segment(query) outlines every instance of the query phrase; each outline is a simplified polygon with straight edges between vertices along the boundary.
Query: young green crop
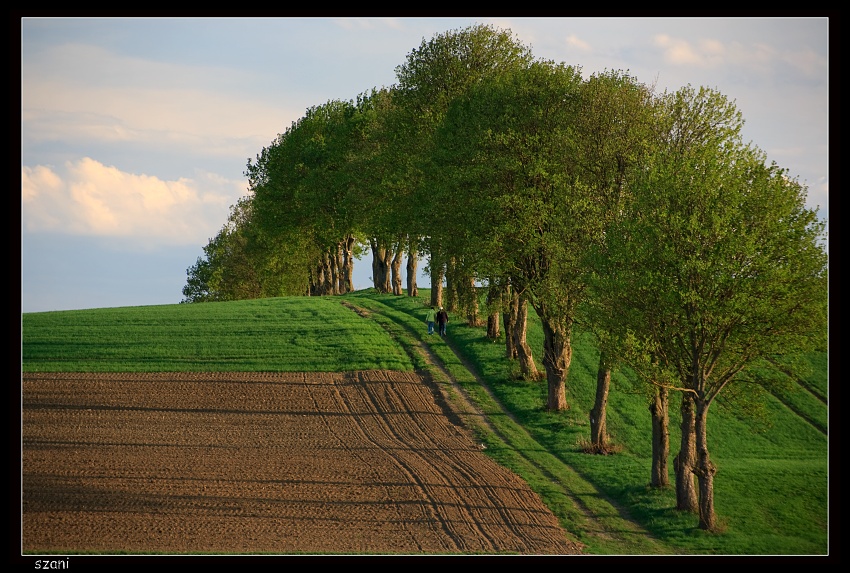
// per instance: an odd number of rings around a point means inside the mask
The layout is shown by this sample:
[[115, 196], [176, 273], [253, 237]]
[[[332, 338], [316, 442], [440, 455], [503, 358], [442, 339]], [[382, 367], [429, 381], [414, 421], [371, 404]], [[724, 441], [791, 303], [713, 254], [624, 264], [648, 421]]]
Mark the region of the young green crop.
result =
[[22, 370], [29, 372], [69, 371], [94, 372], [221, 371], [340, 371], [377, 369], [412, 370], [413, 365], [404, 350], [375, 322], [363, 318], [341, 305], [339, 299], [292, 297], [242, 301], [117, 308], [23, 314], [22, 319]]

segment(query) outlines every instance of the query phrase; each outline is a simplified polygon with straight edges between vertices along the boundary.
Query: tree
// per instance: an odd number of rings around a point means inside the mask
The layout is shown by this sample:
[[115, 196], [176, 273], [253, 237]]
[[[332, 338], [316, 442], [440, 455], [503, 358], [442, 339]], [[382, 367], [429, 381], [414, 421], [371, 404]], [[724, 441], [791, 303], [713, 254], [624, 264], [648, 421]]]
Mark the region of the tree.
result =
[[439, 238], [449, 251], [462, 254], [487, 276], [504, 276], [528, 300], [540, 318], [544, 333], [543, 361], [548, 383], [547, 409], [567, 409], [565, 382], [572, 357], [571, 336], [592, 268], [590, 248], [604, 241], [605, 229], [615, 219], [629, 174], [641, 164], [650, 114], [650, 91], [627, 75], [611, 72], [583, 81], [577, 69], [553, 62], [539, 61], [475, 84], [453, 102], [439, 131], [435, 153], [434, 208], [451, 221]]
[[[765, 358], [800, 353], [820, 340], [826, 324], [827, 256], [820, 243], [824, 226], [813, 209], [805, 208], [805, 188], [776, 165], [767, 163], [763, 152], [740, 141], [741, 114], [720, 94], [712, 90], [685, 88], [666, 99], [669, 121], [652, 159], [631, 183], [632, 195], [623, 218], [607, 232], [606, 268], [594, 288], [622, 311], [619, 317], [629, 329], [632, 344], [628, 359], [652, 381], [683, 393], [683, 448], [676, 460], [679, 468], [693, 463], [692, 473], [697, 476], [699, 523], [703, 530], [717, 529], [713, 485], [717, 468], [710, 458], [707, 432], [709, 407], [726, 387], [743, 379], [749, 369]], [[692, 438], [694, 462], [689, 461], [689, 443]]]
[[652, 456], [650, 486], [657, 488], [666, 488], [670, 485], [667, 461], [670, 449], [669, 428], [669, 392], [667, 388], [662, 386], [657, 386], [649, 407], [652, 423]]
[[533, 357], [533, 353], [527, 341], [527, 329], [528, 303], [525, 295], [520, 293], [509, 284], [507, 296], [507, 309], [504, 316], [506, 339], [506, 351], [509, 358], [517, 360], [519, 368], [519, 378], [527, 380], [538, 380], [540, 375]]
[[520, 68], [475, 85], [453, 102], [437, 134], [432, 174], [431, 206], [443, 222], [435, 238], [451, 253], [462, 254], [465, 261], [484, 276], [504, 277], [534, 308], [542, 322], [544, 333], [543, 361], [548, 381], [547, 409], [556, 410], [567, 409], [564, 385], [571, 357], [570, 333], [583, 286], [580, 269], [584, 246], [599, 232], [592, 228], [598, 219], [589, 212], [596, 208], [584, 185], [576, 184], [576, 161], [572, 149], [581, 76], [575, 68], [537, 61], [525, 68]]
[[[602, 229], [598, 240], [587, 245], [591, 257], [587, 267], [593, 273], [593, 258], [605, 250], [605, 229], [616, 222], [628, 197], [628, 183], [633, 177], [633, 172], [643, 168], [651, 139], [654, 106], [653, 91], [626, 73], [619, 71], [606, 71], [592, 76], [580, 86], [580, 110], [576, 117], [575, 136], [575, 152], [578, 177], [587, 184], [592, 195], [601, 206], [598, 212]], [[584, 307], [594, 311], [586, 314], [585, 328], [594, 332], [601, 349], [597, 373], [597, 386], [594, 406], [590, 412], [591, 443], [590, 452], [608, 453], [612, 451], [607, 428], [607, 407], [612, 369], [618, 358], [617, 338], [605, 330], [606, 319], [616, 315], [616, 310], [595, 303], [591, 299]], [[593, 317], [593, 312], [611, 313], [600, 321]]]
[[400, 195], [394, 205], [417, 207], [396, 220], [404, 221], [407, 229], [412, 244], [421, 237], [421, 251], [431, 257], [427, 268], [431, 276], [432, 304], [443, 304], [442, 281], [446, 277], [461, 291], [447, 294], [466, 300], [468, 306], [477, 301], [473, 276], [458, 276], [457, 271], [471, 270], [472, 266], [463, 262], [447, 276], [447, 265], [453, 255], [437, 243], [434, 227], [442, 224], [430, 208], [422, 208], [430, 204], [431, 184], [425, 177], [434, 144], [434, 134], [453, 100], [484, 79], [497, 76], [509, 70], [526, 66], [533, 60], [530, 49], [518, 41], [511, 31], [484, 25], [476, 25], [439, 34], [428, 40], [423, 40], [419, 47], [408, 53], [404, 63], [396, 68], [397, 84], [393, 92], [396, 105], [390, 128], [394, 144], [387, 149], [393, 153], [394, 177]]
[[249, 195], [240, 199], [230, 210], [228, 220], [219, 232], [204, 248], [204, 257], [199, 257], [195, 264], [187, 270], [187, 283], [183, 290], [185, 298], [182, 302], [221, 301], [304, 294], [307, 288], [306, 255], [311, 250], [294, 235], [276, 242], [264, 235], [253, 219], [253, 197]]
[[357, 252], [358, 232], [358, 203], [363, 197], [352, 184], [347, 166], [355, 143], [357, 125], [353, 118], [356, 112], [353, 102], [332, 100], [323, 105], [308, 108], [306, 114], [258, 155], [256, 162], [249, 161], [246, 173], [254, 198], [257, 224], [264, 234], [274, 240], [294, 236], [305, 238], [312, 248], [308, 251], [313, 257], [306, 270], [310, 278], [310, 294], [337, 294], [352, 289], [353, 261]]
[[404, 172], [399, 166], [405, 154], [399, 139], [403, 130], [398, 120], [397, 96], [394, 89], [378, 89], [358, 95], [351, 120], [351, 142], [344, 171], [345, 183], [349, 187], [352, 209], [360, 233], [367, 238], [372, 252], [372, 279], [374, 288], [383, 293], [403, 294], [401, 269], [405, 252], [407, 256], [407, 288], [409, 296], [415, 296], [418, 289], [416, 282], [416, 268], [418, 256], [418, 241], [410, 226], [414, 206], [408, 203], [408, 182], [403, 178]]
[[205, 302], [211, 300], [210, 281], [212, 276], [211, 265], [210, 261], [204, 257], [198, 257], [195, 264], [191, 266], [187, 269], [187, 284], [183, 287], [182, 291], [184, 298], [180, 303], [186, 303]]
[[607, 425], [607, 406], [610, 389], [611, 369], [607, 352], [602, 349], [597, 370], [597, 382], [594, 406], [590, 412], [591, 443], [593, 451], [597, 453], [607, 453], [609, 449], [609, 437]]

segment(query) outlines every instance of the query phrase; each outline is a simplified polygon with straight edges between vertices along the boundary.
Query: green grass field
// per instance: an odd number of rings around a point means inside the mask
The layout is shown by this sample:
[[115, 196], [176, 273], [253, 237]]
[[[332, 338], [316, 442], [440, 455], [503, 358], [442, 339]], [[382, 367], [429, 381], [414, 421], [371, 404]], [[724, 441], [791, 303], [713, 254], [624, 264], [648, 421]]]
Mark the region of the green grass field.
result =
[[361, 318], [332, 299], [296, 297], [233, 302], [113, 308], [24, 314], [22, 320], [23, 341], [22, 352], [23, 370], [31, 372], [63, 372], [252, 371], [335, 371], [377, 369], [412, 370], [414, 366], [405, 352], [377, 323]]
[[[597, 554], [829, 555], [828, 422], [828, 355], [816, 354], [804, 357], [812, 366], [810, 375], [790, 381], [782, 393], [763, 395], [764, 415], [757, 419], [746, 416], [732, 402], [713, 405], [709, 418], [709, 448], [719, 471], [715, 478], [715, 507], [725, 530], [720, 534], [699, 531], [696, 516], [675, 512], [675, 491], [649, 489], [650, 445], [648, 404], [639, 382], [627, 372], [614, 372], [608, 410], [609, 432], [621, 451], [608, 457], [581, 453], [580, 444], [589, 437], [588, 413], [593, 404], [598, 353], [590, 336], [575, 334], [573, 360], [567, 384], [568, 411], [556, 414], [544, 411], [545, 383], [513, 380], [502, 342], [487, 340], [484, 329], [469, 327], [456, 318], [450, 322], [447, 341], [427, 336], [423, 319], [429, 292], [422, 289], [420, 298], [381, 295], [369, 290], [333, 298], [282, 298], [245, 301], [22, 314], [22, 370], [27, 372], [86, 371], [146, 372], [163, 371], [331, 371], [373, 369], [409, 370], [430, 367], [412, 349], [423, 340], [456, 382], [476, 400], [499, 434], [478, 436], [488, 447], [485, 452], [526, 479], [569, 530]], [[538, 322], [530, 315], [528, 339], [539, 362], [543, 335]], [[671, 398], [671, 461], [678, 449], [678, 409], [675, 396]], [[468, 363], [520, 425], [509, 420], [467, 367]], [[620, 533], [610, 536], [594, 534], [599, 528]], [[633, 533], [624, 517], [630, 518], [639, 528]], [[369, 311], [357, 314], [343, 303]]]

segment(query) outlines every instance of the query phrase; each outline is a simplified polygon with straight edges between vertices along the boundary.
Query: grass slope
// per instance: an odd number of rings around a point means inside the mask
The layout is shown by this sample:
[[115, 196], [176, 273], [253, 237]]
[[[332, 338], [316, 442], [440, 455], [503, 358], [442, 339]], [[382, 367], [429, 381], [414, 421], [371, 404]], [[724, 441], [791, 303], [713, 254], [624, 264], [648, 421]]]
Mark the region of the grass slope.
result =
[[334, 300], [323, 298], [292, 297], [215, 303], [112, 308], [74, 311], [27, 313], [22, 315], [22, 368], [29, 372], [73, 372], [242, 371], [333, 371], [378, 369], [413, 370], [413, 365], [408, 356], [378, 323], [363, 320]]
[[[625, 371], [614, 373], [608, 411], [609, 432], [622, 451], [612, 457], [583, 454], [579, 444], [589, 436], [588, 413], [594, 402], [597, 352], [590, 337], [577, 334], [567, 388], [570, 411], [555, 414], [544, 411], [546, 383], [515, 380], [501, 341], [490, 342], [481, 328], [465, 326], [452, 316], [447, 340], [428, 336], [423, 322], [428, 290], [418, 298], [380, 295], [369, 289], [337, 298], [282, 298], [247, 301], [22, 314], [22, 370], [29, 371], [321, 371], [429, 368], [413, 349], [424, 340], [444, 368], [479, 404], [497, 429], [495, 434], [480, 436], [487, 453], [525, 478], [557, 515], [565, 527], [597, 554], [828, 555], [828, 384], [826, 355], [811, 355], [812, 374], [792, 380], [778, 396], [764, 394], [764, 417], [747, 417], [733, 404], [717, 404], [709, 417], [709, 442], [713, 459], [719, 469], [715, 482], [715, 505], [726, 530], [712, 535], [698, 530], [696, 516], [675, 512], [675, 492], [648, 488], [650, 455], [648, 405], [639, 383]], [[537, 359], [542, 347], [542, 330], [531, 315], [528, 338]], [[671, 459], [678, 449], [678, 412], [675, 397], [671, 401]], [[370, 310], [360, 316], [342, 303]], [[503, 405], [519, 425], [500, 412]], [[478, 379], [493, 392], [490, 397]], [[631, 520], [638, 526], [629, 532]]]

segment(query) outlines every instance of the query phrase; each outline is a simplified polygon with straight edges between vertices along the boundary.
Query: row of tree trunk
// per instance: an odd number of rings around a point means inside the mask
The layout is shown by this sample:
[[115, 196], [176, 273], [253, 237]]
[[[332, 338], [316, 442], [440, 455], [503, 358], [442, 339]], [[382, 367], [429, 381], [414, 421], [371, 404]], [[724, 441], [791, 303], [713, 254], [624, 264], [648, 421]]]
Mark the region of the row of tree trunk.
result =
[[[526, 380], [536, 380], [541, 377], [527, 339], [528, 300], [509, 284], [500, 285], [491, 280], [487, 293], [487, 337], [496, 341], [504, 328], [505, 353], [508, 359], [516, 361], [518, 368], [517, 377]], [[681, 443], [679, 452], [674, 461], [678, 510], [698, 513], [700, 504], [695, 481], [697, 473], [697, 437], [694, 401], [685, 394], [681, 407]], [[431, 278], [431, 306], [444, 307], [450, 312], [465, 312], [469, 325], [478, 326], [478, 290], [471, 279], [462, 276], [453, 260], [441, 265], [432, 260], [430, 268]], [[670, 487], [668, 460], [670, 448], [669, 425], [669, 397], [667, 388], [658, 386], [649, 406], [652, 431], [652, 457], [650, 485], [655, 488]], [[607, 424], [607, 406], [610, 389], [612, 365], [603, 349], [599, 358], [595, 401], [590, 413], [590, 450], [596, 453], [609, 454], [612, 450]], [[372, 241], [374, 288], [385, 293], [402, 294], [400, 271], [404, 250], [398, 244], [389, 248]], [[568, 367], [572, 352], [569, 340], [544, 323], [544, 361], [548, 359], [564, 370]], [[407, 291], [409, 296], [419, 296], [416, 281], [417, 253], [412, 248], [407, 251]], [[549, 400], [566, 404], [565, 397], [550, 396]], [[559, 371], [551, 365], [549, 370]]]
[[356, 241], [354, 236], [350, 235], [322, 253], [318, 262], [309, 275], [308, 295], [315, 296], [344, 294], [354, 290], [353, 279], [353, 249]]

